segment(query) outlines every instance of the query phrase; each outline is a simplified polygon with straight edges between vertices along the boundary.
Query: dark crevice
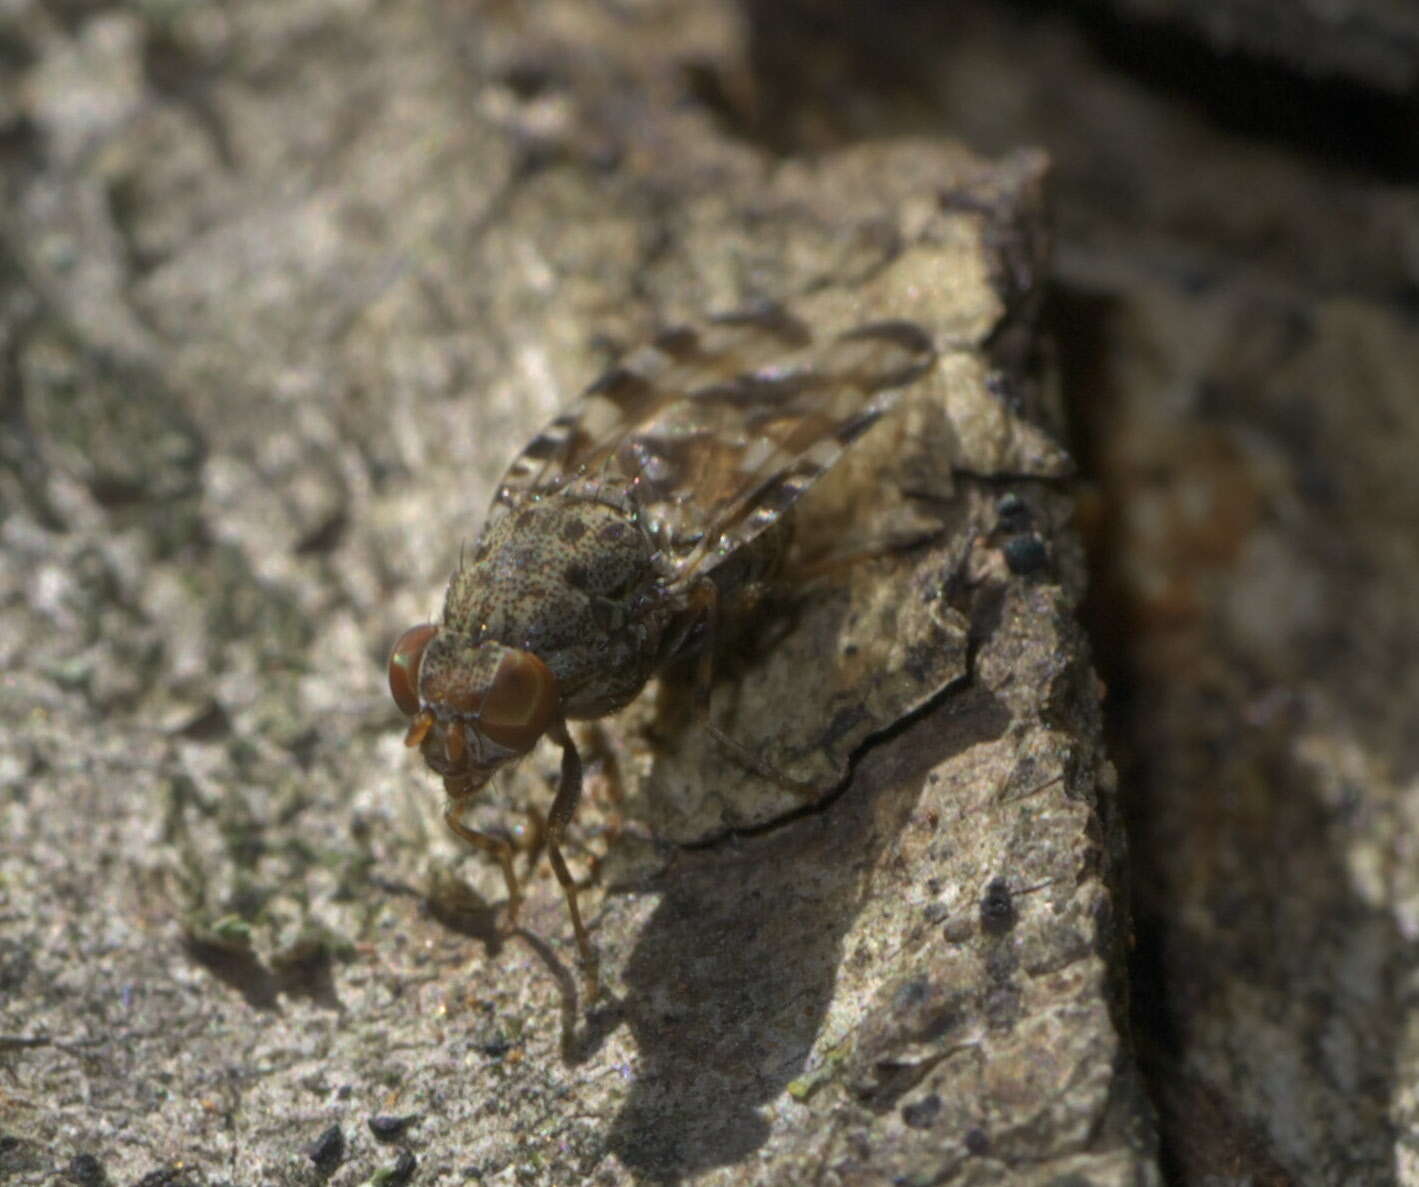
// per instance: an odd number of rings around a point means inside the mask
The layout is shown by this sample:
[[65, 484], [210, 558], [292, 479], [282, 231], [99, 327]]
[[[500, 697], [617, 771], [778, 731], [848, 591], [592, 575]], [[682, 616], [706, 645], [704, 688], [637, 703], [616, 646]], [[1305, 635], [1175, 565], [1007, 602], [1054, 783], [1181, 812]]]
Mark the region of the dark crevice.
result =
[[[985, 12], [1003, 7], [1015, 16], [1022, 40], [1035, 24], [1070, 21], [1088, 40], [1107, 70], [1135, 80], [1168, 102], [1193, 109], [1212, 126], [1245, 138], [1388, 182], [1410, 181], [1419, 176], [1419, 94], [1368, 87], [1348, 77], [1312, 77], [1280, 60], [1237, 49], [1223, 51], [1186, 23], [1131, 21], [1109, 6], [1056, 0], [1008, 0], [980, 11], [973, 4], [952, 8], [916, 0], [867, 7], [840, 0], [808, 4], [805, 0], [742, 0], [750, 35], [750, 61], [760, 102], [754, 120], [726, 120], [726, 127], [781, 153], [831, 145], [832, 141], [884, 134], [883, 119], [907, 124], [894, 129], [940, 132], [941, 111], [931, 64], [952, 61]], [[866, 93], [878, 98], [875, 104], [847, 106], [846, 97]], [[726, 106], [712, 89], [706, 101], [718, 112]]]
[[1136, 79], [1169, 101], [1197, 110], [1213, 127], [1389, 182], [1414, 181], [1419, 175], [1419, 94], [1393, 94], [1343, 77], [1318, 78], [1305, 75], [1281, 61], [1238, 50], [1223, 52], [1185, 24], [1170, 22], [1149, 23], [1124, 20], [1106, 6], [1086, 5], [1081, 8], [1056, 0], [1017, 1], [1022, 7], [1067, 12], [1079, 25], [1109, 68]]
[[[1118, 567], [1119, 527], [1103, 470], [1103, 441], [1113, 419], [1111, 391], [1103, 365], [1108, 349], [1108, 321], [1117, 308], [1112, 299], [1059, 286], [1052, 292], [1044, 321], [1055, 342], [1068, 345], [1059, 354], [1061, 387], [1072, 416], [1068, 448], [1078, 464], [1085, 505], [1080, 519], [1091, 578], [1079, 615], [1091, 642], [1095, 667], [1107, 690], [1103, 705], [1104, 746], [1116, 766], [1119, 786], [1131, 792], [1120, 796], [1118, 808], [1128, 840], [1129, 862], [1120, 891], [1125, 896], [1132, 929], [1127, 972], [1128, 1016], [1119, 1018], [1119, 1024], [1128, 1028], [1146, 1090], [1158, 1113], [1160, 1160], [1166, 1169], [1176, 1137], [1170, 1126], [1171, 1115], [1159, 1106], [1160, 1081], [1178, 1066], [1184, 1044], [1178, 1016], [1172, 1004], [1165, 957], [1167, 922], [1153, 909], [1139, 876], [1140, 862], [1147, 863], [1146, 834], [1140, 827], [1140, 815], [1146, 811], [1145, 776], [1137, 747], [1139, 678], [1128, 642], [1135, 632], [1135, 611]], [[1167, 1182], [1180, 1183], [1186, 1180], [1164, 1170]]]
[[1295, 1182], [1259, 1131], [1216, 1087], [1187, 1074], [1188, 1012], [1174, 977], [1186, 938], [1160, 898], [1160, 857], [1149, 815], [1158, 810], [1159, 774], [1150, 763], [1144, 674], [1139, 670], [1133, 645], [1146, 631], [1121, 565], [1125, 544], [1105, 452], [1108, 435], [1118, 431], [1118, 410], [1105, 365], [1111, 343], [1110, 320], [1124, 308], [1109, 297], [1060, 286], [1054, 291], [1047, 314], [1048, 329], [1055, 341], [1068, 346], [1060, 352], [1061, 384], [1073, 418], [1069, 448], [1079, 464], [1083, 487], [1081, 525], [1092, 578], [1079, 615], [1091, 640], [1095, 666], [1107, 690], [1103, 721], [1105, 746], [1116, 767], [1122, 793], [1117, 801], [1130, 853], [1122, 887], [1132, 924], [1127, 973], [1128, 1014], [1118, 1021], [1129, 1030], [1143, 1084], [1157, 1115], [1160, 1166], [1166, 1183], [1185, 1185], [1206, 1181], [1222, 1165], [1234, 1170], [1239, 1181], [1283, 1187]]

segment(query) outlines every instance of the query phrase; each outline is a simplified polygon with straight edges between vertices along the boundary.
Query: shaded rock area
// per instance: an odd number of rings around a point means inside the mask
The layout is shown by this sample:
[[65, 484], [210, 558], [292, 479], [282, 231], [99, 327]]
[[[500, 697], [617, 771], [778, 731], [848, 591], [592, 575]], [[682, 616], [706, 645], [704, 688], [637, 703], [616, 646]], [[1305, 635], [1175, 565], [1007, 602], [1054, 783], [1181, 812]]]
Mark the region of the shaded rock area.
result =
[[[1143, 38], [1162, 37], [1200, 42], [1213, 55], [1246, 54], [1274, 91], [1287, 91], [1286, 73], [1267, 74], [1268, 62], [1296, 76], [1357, 86], [1358, 91], [1407, 98], [1411, 104], [1419, 79], [1419, 9], [1387, 0], [1359, 0], [1339, 6], [1321, 0], [1121, 0], [1097, 5], [1105, 20], [1121, 15], [1128, 19], [1117, 31]], [[1241, 85], [1254, 84], [1255, 76]]]
[[[17, 0], [0, 13], [0, 1182], [108, 1183], [1388, 1184], [1417, 1182], [1413, 975], [1419, 523], [1413, 33], [1400, 6], [1146, 4], [494, 3], [303, 0], [250, 4]], [[655, 328], [763, 299], [788, 303], [822, 335], [881, 318], [911, 318], [931, 333], [938, 363], [802, 506], [790, 581], [724, 640], [710, 714], [765, 759], [756, 771], [712, 743], [688, 673], [674, 669], [621, 716], [580, 730], [589, 791], [567, 849], [604, 964], [603, 999], [578, 1002], [566, 908], [535, 844], [558, 764], [549, 746], [487, 792], [475, 819], [527, 840], [523, 931], [502, 935], [500, 872], [444, 835], [436, 782], [405, 749], [382, 669], [397, 632], [430, 616], [507, 460], [576, 390]], [[768, 766], [812, 784], [811, 797], [786, 792]]]

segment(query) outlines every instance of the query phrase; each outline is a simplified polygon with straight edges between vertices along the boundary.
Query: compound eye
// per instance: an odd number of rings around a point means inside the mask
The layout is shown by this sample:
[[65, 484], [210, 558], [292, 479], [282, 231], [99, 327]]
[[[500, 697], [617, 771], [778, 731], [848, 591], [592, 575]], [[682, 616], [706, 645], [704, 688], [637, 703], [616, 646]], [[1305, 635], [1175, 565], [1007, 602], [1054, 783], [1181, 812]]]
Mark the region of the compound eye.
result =
[[391, 653], [388, 668], [388, 678], [391, 694], [402, 713], [411, 717], [419, 712], [420, 702], [418, 687], [420, 663], [427, 645], [439, 629], [433, 624], [424, 623], [413, 627], [404, 632], [395, 643]]
[[527, 651], [509, 650], [502, 657], [478, 714], [478, 728], [491, 742], [521, 752], [529, 751], [548, 727], [557, 711], [559, 698], [555, 677], [540, 659]]

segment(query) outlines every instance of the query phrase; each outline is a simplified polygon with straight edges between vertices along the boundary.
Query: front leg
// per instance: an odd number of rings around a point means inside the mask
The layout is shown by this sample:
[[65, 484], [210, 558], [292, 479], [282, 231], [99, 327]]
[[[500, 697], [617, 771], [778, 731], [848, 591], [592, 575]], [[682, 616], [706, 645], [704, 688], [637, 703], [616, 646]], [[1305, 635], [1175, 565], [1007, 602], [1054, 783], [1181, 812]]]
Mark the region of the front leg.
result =
[[445, 824], [456, 836], [473, 846], [493, 855], [499, 861], [508, 889], [508, 903], [505, 931], [515, 927], [522, 899], [522, 894], [516, 876], [513, 863], [513, 847], [506, 839], [471, 829], [461, 819], [461, 812], [474, 793], [459, 785], [451, 778], [445, 778], [447, 797], [444, 815]]
[[557, 792], [547, 820], [546, 837], [549, 860], [566, 899], [582, 963], [585, 995], [588, 1004], [596, 998], [599, 985], [599, 958], [589, 939], [579, 911], [576, 887], [561, 853], [561, 839], [574, 814], [582, 791], [582, 764], [574, 743], [564, 721], [557, 720], [548, 731], [548, 736], [562, 747], [561, 773]]

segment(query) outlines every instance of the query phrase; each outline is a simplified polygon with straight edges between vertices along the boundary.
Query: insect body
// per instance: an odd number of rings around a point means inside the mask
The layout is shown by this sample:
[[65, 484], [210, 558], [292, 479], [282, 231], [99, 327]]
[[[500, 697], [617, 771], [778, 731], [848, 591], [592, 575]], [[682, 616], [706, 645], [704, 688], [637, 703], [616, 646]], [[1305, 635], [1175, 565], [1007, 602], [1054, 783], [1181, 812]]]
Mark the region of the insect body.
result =
[[896, 390], [931, 367], [935, 355], [927, 333], [907, 321], [867, 324], [822, 342], [781, 308], [768, 307], [715, 318], [701, 329], [670, 329], [606, 374], [532, 440], [510, 467], [497, 490], [479, 542], [450, 580], [441, 623], [413, 626], [396, 642], [389, 663], [390, 692], [411, 723], [405, 740], [445, 782], [447, 826], [459, 837], [497, 857], [508, 885], [510, 924], [522, 898], [507, 840], [470, 829], [461, 818], [463, 807], [498, 769], [523, 757], [544, 734], [562, 747], [561, 777], [546, 829], [548, 855], [567, 900], [591, 997], [596, 991], [596, 961], [559, 846], [581, 791], [581, 764], [566, 721], [602, 717], [628, 704], [663, 665], [702, 646], [723, 599], [767, 572], [775, 554], [770, 531], [809, 486], [892, 405]]

